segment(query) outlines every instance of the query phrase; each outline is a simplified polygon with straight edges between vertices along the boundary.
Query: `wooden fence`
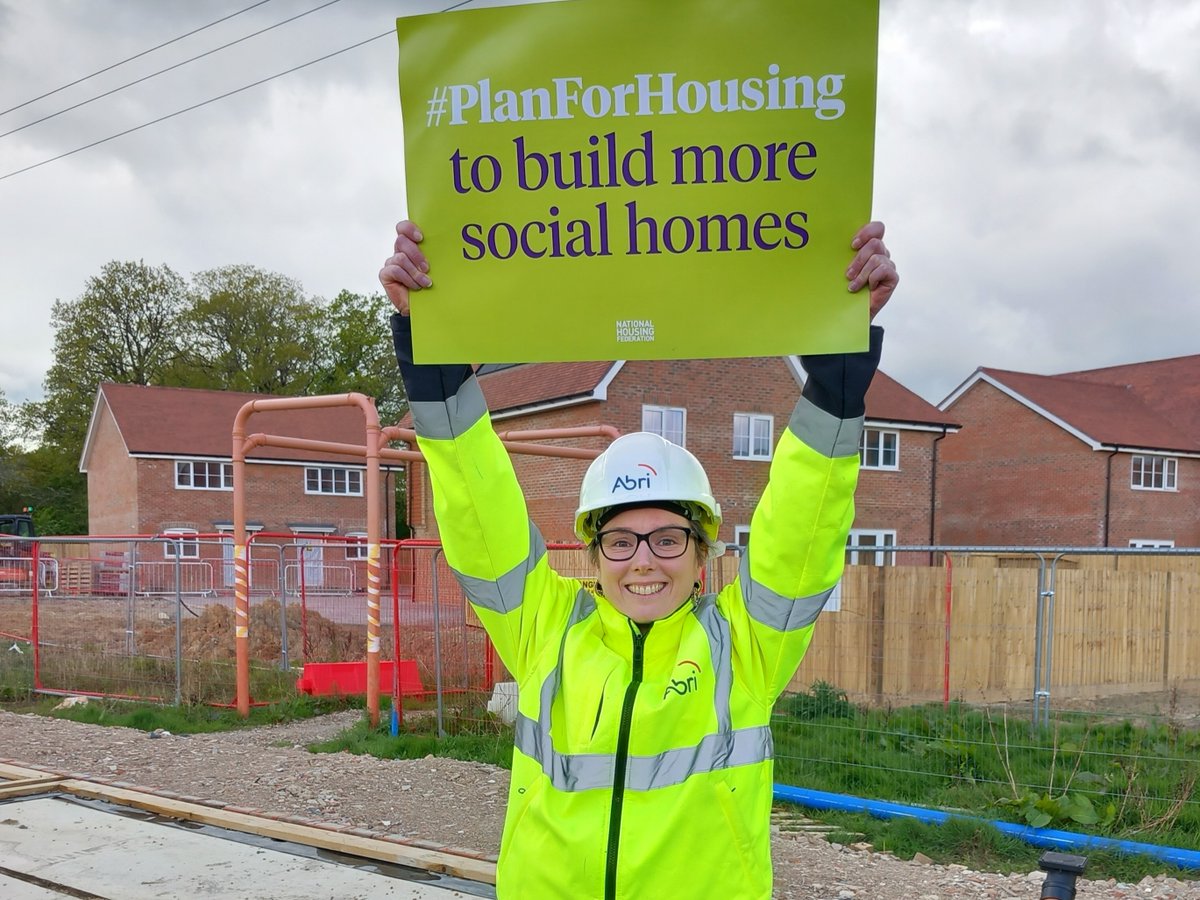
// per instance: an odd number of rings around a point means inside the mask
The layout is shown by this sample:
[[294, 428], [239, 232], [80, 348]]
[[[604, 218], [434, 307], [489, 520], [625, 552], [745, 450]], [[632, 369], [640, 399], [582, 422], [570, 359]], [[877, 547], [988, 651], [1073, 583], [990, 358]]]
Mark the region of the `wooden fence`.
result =
[[[860, 701], [877, 702], [958, 699], [973, 702], [1031, 700], [1034, 691], [1037, 631], [1038, 569], [955, 567], [949, 577], [949, 615], [947, 628], [947, 572], [944, 568], [900, 566], [851, 566], [843, 579], [840, 610], [822, 613], [808, 654], [792, 684], [795, 689], [805, 689], [818, 680], [831, 683]], [[1049, 689], [1058, 700], [1105, 697], [1125, 693], [1167, 691], [1177, 685], [1200, 681], [1200, 573], [1161, 569], [1137, 570], [1141, 567], [1058, 569], [1054, 584], [1052, 634], [1047, 641], [1051, 663]]]

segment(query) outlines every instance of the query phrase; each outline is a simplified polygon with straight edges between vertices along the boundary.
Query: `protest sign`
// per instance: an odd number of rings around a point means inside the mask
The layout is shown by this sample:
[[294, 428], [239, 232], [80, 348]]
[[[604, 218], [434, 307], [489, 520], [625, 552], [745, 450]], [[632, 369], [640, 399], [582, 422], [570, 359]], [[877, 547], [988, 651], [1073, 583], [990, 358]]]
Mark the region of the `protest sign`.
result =
[[408, 17], [397, 20], [409, 214], [423, 229], [434, 288], [413, 297], [414, 349], [419, 362], [701, 358], [848, 351], [866, 347], [867, 296], [847, 294], [845, 276], [853, 233], [870, 218], [879, 0], [569, 0]]

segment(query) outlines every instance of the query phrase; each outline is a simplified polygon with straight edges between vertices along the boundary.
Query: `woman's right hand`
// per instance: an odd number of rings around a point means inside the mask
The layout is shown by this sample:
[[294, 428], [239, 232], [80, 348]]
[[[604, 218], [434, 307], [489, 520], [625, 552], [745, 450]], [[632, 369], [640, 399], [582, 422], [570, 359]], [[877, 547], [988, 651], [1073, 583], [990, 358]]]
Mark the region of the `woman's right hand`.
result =
[[385, 262], [379, 273], [379, 279], [389, 299], [402, 316], [409, 316], [409, 293], [433, 286], [428, 274], [429, 268], [428, 261], [418, 245], [424, 238], [420, 230], [412, 221], [404, 220], [395, 225], [397, 236], [394, 243], [393, 253]]

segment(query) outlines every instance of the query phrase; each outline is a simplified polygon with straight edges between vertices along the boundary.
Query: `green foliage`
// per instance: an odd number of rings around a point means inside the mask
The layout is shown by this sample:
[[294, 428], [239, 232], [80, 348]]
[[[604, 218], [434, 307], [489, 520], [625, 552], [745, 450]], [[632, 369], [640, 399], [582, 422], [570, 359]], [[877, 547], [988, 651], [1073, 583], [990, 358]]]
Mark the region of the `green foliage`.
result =
[[513, 746], [513, 731], [483, 710], [450, 708], [445, 711], [443, 721], [444, 737], [438, 738], [434, 712], [426, 710], [406, 714], [398, 735], [391, 735], [389, 722], [383, 721], [374, 729], [364, 720], [330, 741], [310, 745], [309, 749], [315, 752], [346, 752], [388, 759], [417, 759], [431, 756], [481, 762], [511, 769]]
[[[73, 301], [56, 301], [53, 307], [54, 361], [45, 377], [45, 400], [14, 407], [0, 393], [0, 501], [35, 505], [40, 534], [87, 533], [87, 478], [77, 471], [98, 386], [103, 382], [299, 395], [359, 392], [375, 397], [383, 425], [396, 423], [406, 408], [388, 337], [389, 305], [381, 295], [364, 296], [343, 291], [332, 302], [306, 297], [296, 280], [248, 265], [225, 266], [193, 275], [190, 284], [168, 267], [113, 260], [86, 282], [83, 293]], [[22, 450], [16, 440], [20, 434], [40, 443], [33, 451]]]
[[389, 318], [394, 309], [382, 294], [365, 296], [342, 290], [322, 312], [323, 352], [315, 393], [328, 394], [358, 391], [374, 398], [383, 425], [391, 425], [398, 421], [407, 409], [401, 381], [397, 376], [395, 358], [390, 339]]
[[98, 383], [105, 381], [142, 385], [160, 383], [163, 375], [176, 365], [180, 352], [180, 317], [187, 304], [186, 282], [167, 266], [153, 267], [141, 262], [111, 262], [104, 265], [99, 275], [89, 279], [81, 296], [73, 302], [55, 301], [50, 322], [55, 333], [54, 360], [45, 378], [46, 399], [37, 409], [47, 438], [79, 458]]
[[190, 292], [191, 304], [180, 320], [186, 339], [181, 368], [172, 375], [179, 386], [289, 395], [311, 394], [318, 380], [321, 350], [320, 325], [323, 312], [319, 302], [305, 298], [301, 285], [293, 279], [247, 265], [232, 265], [195, 274]]
[[243, 719], [236, 709], [203, 705], [187, 705], [175, 706], [104, 699], [53, 711], [62, 698], [56, 697], [39, 701], [33, 711], [72, 721], [98, 725], [126, 727], [148, 732], [160, 729], [176, 734], [190, 734], [220, 732], [309, 718], [354, 706], [350, 702], [332, 698], [319, 698], [306, 695], [295, 695], [286, 702], [251, 707], [249, 716]]
[[824, 681], [813, 682], [810, 692], [798, 692], [785, 695], [777, 705], [776, 714], [782, 717], [799, 721], [807, 721], [819, 718], [853, 718], [856, 712], [855, 707], [849, 702], [845, 692]]
[[[1027, 718], [997, 722], [987, 709], [979, 710], [960, 704], [934, 704], [895, 709], [851, 706], [850, 717], [841, 703], [815, 703], [816, 685], [812, 694], [783, 697], [772, 723], [776, 749], [776, 781], [814, 789], [961, 813], [966, 816], [1200, 850], [1200, 807], [1194, 790], [1200, 778], [1200, 732], [1165, 723], [1145, 725], [1061, 712], [1051, 728], [1036, 726]], [[951, 855], [941, 861], [965, 862]]]

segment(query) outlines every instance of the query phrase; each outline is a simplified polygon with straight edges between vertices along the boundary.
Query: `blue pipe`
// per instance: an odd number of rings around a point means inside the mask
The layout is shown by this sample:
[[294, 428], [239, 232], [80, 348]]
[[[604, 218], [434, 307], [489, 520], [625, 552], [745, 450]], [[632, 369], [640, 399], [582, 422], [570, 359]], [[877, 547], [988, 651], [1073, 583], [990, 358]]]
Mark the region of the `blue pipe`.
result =
[[1009, 836], [1015, 837], [1035, 846], [1057, 849], [1090, 850], [1110, 850], [1123, 853], [1148, 855], [1181, 868], [1200, 869], [1200, 851], [1102, 837], [1059, 830], [1038, 828], [1007, 822], [953, 814], [936, 810], [883, 801], [867, 800], [855, 796], [774, 784], [774, 798], [811, 808], [868, 814], [880, 818], [912, 818], [927, 824], [943, 824], [952, 819], [964, 820], [990, 826]]

